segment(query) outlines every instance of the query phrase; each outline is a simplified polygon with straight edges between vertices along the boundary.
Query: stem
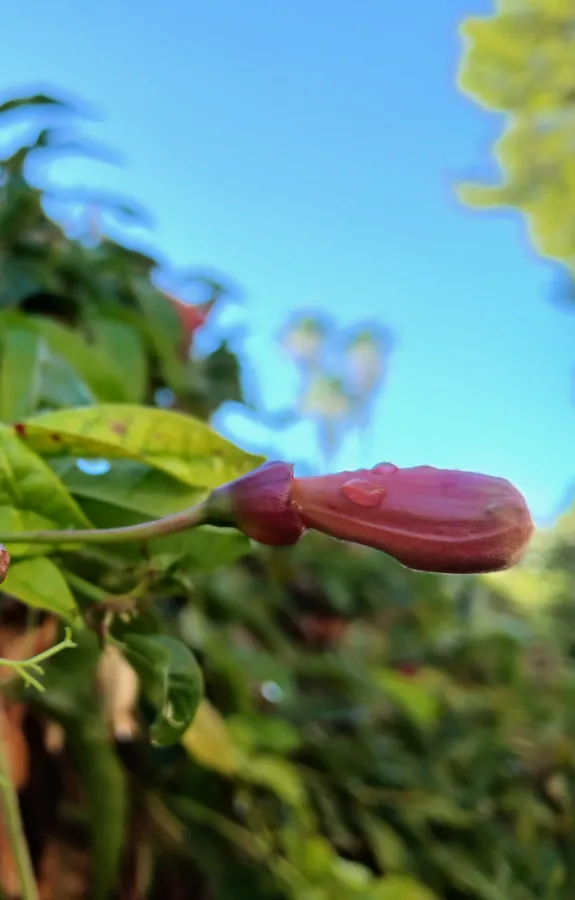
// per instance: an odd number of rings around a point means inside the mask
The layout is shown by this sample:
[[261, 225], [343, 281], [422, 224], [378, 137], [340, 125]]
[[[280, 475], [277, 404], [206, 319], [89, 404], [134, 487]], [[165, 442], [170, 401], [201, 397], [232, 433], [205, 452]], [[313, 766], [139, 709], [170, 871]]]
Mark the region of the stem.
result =
[[18, 796], [11, 778], [5, 743], [6, 734], [4, 709], [0, 706], [0, 716], [2, 723], [0, 727], [0, 794], [6, 827], [20, 882], [21, 900], [38, 900], [39, 896], [26, 838], [21, 817]]
[[108, 529], [37, 531], [10, 534], [6, 533], [0, 534], [0, 541], [11, 543], [45, 543], [49, 544], [92, 543], [117, 543], [135, 541], [144, 541], [169, 535], [208, 523], [204, 504], [199, 504], [160, 519], [135, 525]]

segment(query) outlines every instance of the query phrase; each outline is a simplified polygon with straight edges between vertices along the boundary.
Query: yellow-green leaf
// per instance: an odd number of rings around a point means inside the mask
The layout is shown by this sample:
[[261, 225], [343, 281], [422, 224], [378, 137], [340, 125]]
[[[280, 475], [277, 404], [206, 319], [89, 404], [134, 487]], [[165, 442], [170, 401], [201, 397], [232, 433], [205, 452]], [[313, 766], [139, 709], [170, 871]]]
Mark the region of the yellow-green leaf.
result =
[[261, 464], [262, 458], [245, 452], [219, 435], [202, 421], [180, 413], [151, 407], [123, 404], [105, 404], [89, 407], [66, 409], [38, 416], [25, 422], [23, 435], [30, 446], [43, 456], [101, 457], [108, 459], [126, 458], [145, 463], [191, 486], [210, 489], [245, 473]]
[[186, 750], [202, 765], [226, 775], [231, 775], [236, 773], [238, 769], [238, 753], [224, 720], [219, 713], [207, 700], [203, 699], [199, 706], [192, 724], [185, 733], [181, 741]]
[[531, 241], [542, 255], [560, 260], [572, 268], [575, 250], [572, 214], [575, 195], [575, 164], [572, 151], [573, 137], [572, 113], [573, 95], [573, 46], [572, 35], [573, 5], [569, 0], [520, 0], [498, 4], [495, 15], [468, 18], [460, 28], [464, 45], [458, 82], [460, 89], [471, 95], [482, 107], [505, 113], [502, 137], [495, 143], [494, 154], [501, 170], [500, 182], [493, 185], [466, 185], [461, 193], [464, 202], [481, 207], [505, 206], [518, 209], [525, 219]]
[[78, 624], [79, 612], [74, 598], [62, 574], [55, 564], [48, 557], [39, 556], [14, 563], [10, 567], [6, 578], [2, 586], [2, 590], [14, 596], [23, 603], [29, 606], [47, 611], [62, 618], [71, 623]]

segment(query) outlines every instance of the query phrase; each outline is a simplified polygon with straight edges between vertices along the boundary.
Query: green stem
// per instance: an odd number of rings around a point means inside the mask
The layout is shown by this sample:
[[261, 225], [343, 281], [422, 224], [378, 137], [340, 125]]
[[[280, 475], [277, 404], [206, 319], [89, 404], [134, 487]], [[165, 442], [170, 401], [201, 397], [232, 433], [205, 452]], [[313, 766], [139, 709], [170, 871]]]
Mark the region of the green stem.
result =
[[103, 604], [111, 597], [110, 593], [95, 585], [87, 581], [81, 577], [67, 570], [62, 571], [67, 582], [80, 593], [93, 602], [97, 604]]
[[11, 534], [5, 533], [0, 534], [0, 542], [15, 543], [41, 543], [52, 544], [91, 543], [117, 543], [135, 541], [144, 541], [169, 535], [208, 523], [204, 504], [199, 504], [163, 518], [135, 525], [108, 529], [65, 530], [24, 532]]
[[72, 640], [70, 628], [65, 628], [65, 638], [57, 644], [29, 658], [16, 660], [0, 658], [0, 665], [11, 667], [18, 669], [28, 667], [35, 667], [57, 654], [63, 649], [76, 648], [76, 643]]
[[39, 896], [35, 877], [21, 817], [18, 796], [11, 778], [6, 750], [6, 737], [4, 727], [0, 727], [0, 794], [6, 827], [20, 882], [21, 900], [38, 900]]
[[38, 674], [42, 675], [43, 671], [41, 663], [57, 654], [63, 649], [74, 648], [77, 646], [72, 639], [71, 634], [71, 630], [67, 626], [64, 639], [57, 644], [34, 656], [26, 659], [15, 660], [3, 658], [0, 658], [0, 666], [11, 668], [17, 674], [25, 681], [26, 685], [35, 687], [38, 691], [43, 692], [44, 688], [40, 681], [31, 673], [33, 671]]

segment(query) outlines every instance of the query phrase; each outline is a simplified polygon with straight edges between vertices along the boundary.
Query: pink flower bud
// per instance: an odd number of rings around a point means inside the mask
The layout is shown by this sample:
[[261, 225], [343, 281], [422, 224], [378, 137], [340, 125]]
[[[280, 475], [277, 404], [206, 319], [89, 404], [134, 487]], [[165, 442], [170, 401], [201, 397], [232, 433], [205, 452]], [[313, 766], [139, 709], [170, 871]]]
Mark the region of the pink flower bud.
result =
[[380, 549], [412, 569], [448, 573], [478, 573], [502, 570], [519, 562], [533, 532], [533, 523], [524, 499], [517, 489], [504, 479], [467, 472], [442, 470], [424, 466], [402, 470], [385, 462], [372, 469], [294, 480], [291, 496], [304, 525], [335, 537]]
[[334, 537], [382, 550], [409, 568], [430, 572], [467, 574], [497, 571], [510, 567], [519, 561], [532, 535], [533, 524], [524, 498], [513, 485], [501, 478], [473, 473], [422, 466], [403, 470], [389, 463], [382, 463], [369, 470], [295, 479], [292, 465], [281, 462], [269, 462], [252, 472], [214, 491], [208, 503], [211, 521], [233, 525], [260, 543], [283, 546], [293, 545], [309, 527]]
[[293, 465], [282, 462], [269, 461], [246, 475], [215, 490], [208, 501], [208, 510], [214, 521], [232, 524], [250, 538], [264, 544], [279, 546], [288, 546], [296, 543], [306, 529], [298, 514], [297, 509], [292, 502]]

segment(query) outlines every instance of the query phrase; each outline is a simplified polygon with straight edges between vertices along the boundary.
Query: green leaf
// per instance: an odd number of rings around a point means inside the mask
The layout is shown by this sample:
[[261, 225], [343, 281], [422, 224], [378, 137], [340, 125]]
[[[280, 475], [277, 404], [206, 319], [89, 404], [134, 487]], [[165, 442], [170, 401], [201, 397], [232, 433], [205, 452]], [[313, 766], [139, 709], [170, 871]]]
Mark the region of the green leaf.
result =
[[182, 560], [182, 566], [197, 571], [209, 572], [224, 566], [230, 565], [250, 552], [250, 541], [237, 530], [205, 526], [188, 531], [149, 541], [148, 547], [153, 563], [160, 569], [165, 569], [178, 560]]
[[67, 406], [80, 406], [89, 405], [95, 403], [95, 397], [89, 388], [81, 379], [78, 374], [66, 360], [47, 349], [42, 361], [41, 374], [41, 399], [42, 405], [58, 407]]
[[240, 365], [237, 357], [229, 348], [226, 342], [222, 342], [219, 347], [202, 361], [202, 368], [204, 377], [207, 383], [207, 391], [210, 403], [210, 409], [215, 411], [223, 402], [243, 402], [243, 393], [241, 383], [241, 374]]
[[250, 715], [238, 715], [230, 717], [226, 722], [229, 730], [237, 745], [249, 751], [258, 750], [285, 755], [297, 750], [302, 741], [302, 737], [296, 728], [290, 723], [282, 718], [254, 714]]
[[369, 845], [382, 872], [401, 871], [406, 868], [407, 858], [407, 850], [404, 842], [394, 829], [386, 822], [362, 810], [360, 818], [361, 825]]
[[29, 107], [44, 106], [55, 106], [63, 108], [71, 108], [67, 103], [51, 96], [42, 93], [38, 93], [27, 97], [19, 98], [15, 98], [0, 104], [0, 114], [10, 112], [17, 109], [21, 109]]
[[287, 804], [294, 807], [302, 807], [306, 801], [306, 792], [301, 776], [296, 766], [286, 760], [270, 755], [259, 755], [249, 759], [245, 760], [240, 771], [241, 776], [248, 781], [265, 787], [272, 791]]
[[474, 859], [472, 854], [458, 848], [452, 848], [440, 843], [433, 843], [429, 848], [430, 857], [442, 870], [449, 877], [450, 882], [466, 892], [482, 900], [508, 900], [508, 896], [505, 891], [501, 890], [489, 874], [486, 865], [479, 860]]
[[26, 321], [33, 323], [35, 329], [46, 341], [52, 353], [66, 361], [80, 379], [93, 393], [96, 398], [100, 400], [119, 402], [125, 401], [129, 395], [124, 386], [121, 372], [110, 361], [105, 345], [97, 342], [89, 342], [78, 332], [51, 319], [40, 316], [26, 316]]
[[203, 678], [201, 670], [190, 650], [181, 642], [163, 635], [146, 636], [134, 634], [123, 635], [124, 651], [126, 658], [138, 674], [144, 694], [157, 713], [150, 731], [151, 739], [155, 744], [165, 746], [175, 743], [181, 739], [191, 724], [201, 701], [203, 690]]
[[14, 596], [23, 603], [31, 607], [44, 610], [60, 617], [72, 624], [78, 625], [79, 612], [74, 598], [61, 572], [51, 560], [42, 555], [11, 564], [6, 578], [2, 586], [3, 591]]
[[145, 278], [133, 278], [134, 290], [136, 299], [146, 322], [148, 338], [160, 361], [163, 374], [168, 384], [177, 392], [186, 388], [186, 367], [178, 355], [182, 337], [181, 327], [177, 313], [165, 295], [158, 290]]
[[390, 669], [379, 669], [374, 677], [377, 684], [387, 696], [391, 702], [403, 710], [404, 714], [414, 723], [422, 727], [428, 727], [434, 724], [438, 717], [440, 709], [439, 699], [433, 686], [419, 684], [414, 677], [407, 676]]
[[0, 360], [0, 419], [4, 422], [15, 422], [36, 412], [41, 384], [42, 338], [28, 326], [23, 324], [0, 330], [1, 355]]
[[472, 828], [478, 821], [477, 811], [464, 808], [458, 804], [457, 798], [446, 793], [440, 794], [423, 791], [421, 793], [417, 792], [405, 799], [401, 812], [402, 818], [416, 827], [422, 824], [439, 823], [458, 829]]
[[130, 325], [117, 319], [109, 317], [101, 317], [91, 322], [91, 328], [98, 344], [108, 356], [108, 366], [115, 370], [118, 381], [123, 385], [123, 401], [139, 403], [143, 402], [148, 382], [148, 370], [147, 359], [144, 344], [137, 330]]
[[[41, 271], [38, 264], [15, 253], [0, 253], [0, 307], [3, 311], [7, 310], [12, 317], [12, 308], [19, 302], [41, 291], [46, 287], [44, 281], [46, 274]], [[0, 211], [0, 230], [3, 240], [13, 238], [13, 224], [12, 213], [14, 205], [19, 210], [21, 204], [17, 203], [4, 203]]]
[[107, 459], [130, 459], [145, 463], [191, 486], [210, 489], [244, 474], [262, 463], [262, 458], [245, 452], [222, 437], [198, 419], [168, 410], [124, 404], [104, 404], [92, 407], [67, 409], [38, 416], [25, 422], [22, 434], [30, 446], [43, 456], [103, 457]]
[[406, 875], [391, 875], [381, 879], [366, 893], [366, 900], [439, 900], [436, 894], [420, 882]]
[[[5, 533], [44, 529], [88, 528], [92, 525], [50, 467], [17, 437], [12, 429], [2, 425], [0, 429], [0, 529]], [[8, 548], [13, 555], [41, 554], [45, 551], [40, 544], [29, 545], [8, 543]]]
[[185, 486], [179, 481], [142, 463], [134, 462], [130, 460], [113, 460], [109, 471], [98, 475], [85, 474], [78, 466], [75, 458], [55, 458], [50, 460], [50, 466], [70, 492], [77, 497], [88, 498], [138, 513], [143, 517], [158, 518], [182, 510], [195, 504], [205, 497], [207, 492]]
[[366, 866], [360, 863], [352, 861], [336, 855], [333, 861], [332, 868], [333, 873], [348, 897], [350, 891], [357, 896], [364, 895], [372, 880], [371, 872]]

